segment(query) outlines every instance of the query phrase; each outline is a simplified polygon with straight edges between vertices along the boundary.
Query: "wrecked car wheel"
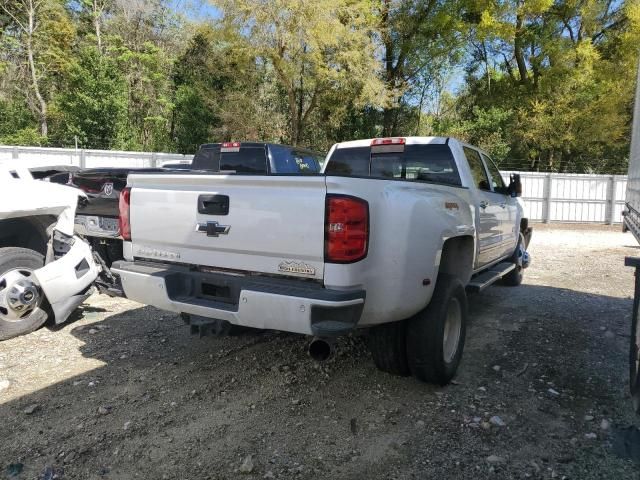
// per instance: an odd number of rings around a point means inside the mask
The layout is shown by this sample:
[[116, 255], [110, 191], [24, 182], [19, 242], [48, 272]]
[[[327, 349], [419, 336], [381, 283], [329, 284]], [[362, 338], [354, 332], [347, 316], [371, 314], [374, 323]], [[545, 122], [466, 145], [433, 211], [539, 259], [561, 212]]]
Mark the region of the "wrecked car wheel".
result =
[[32, 272], [44, 266], [44, 258], [41, 254], [29, 249], [13, 247], [0, 248], [0, 340], [4, 340], [36, 330], [46, 322], [49, 316], [48, 304]]

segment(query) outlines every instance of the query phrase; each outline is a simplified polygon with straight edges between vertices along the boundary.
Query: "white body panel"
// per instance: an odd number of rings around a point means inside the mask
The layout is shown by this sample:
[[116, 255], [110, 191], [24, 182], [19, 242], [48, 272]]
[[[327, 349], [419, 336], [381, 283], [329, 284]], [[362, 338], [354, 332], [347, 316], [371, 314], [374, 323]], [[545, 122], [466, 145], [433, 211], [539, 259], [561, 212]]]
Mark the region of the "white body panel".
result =
[[[159, 175], [129, 175], [129, 182], [135, 186], [131, 199], [131, 213], [133, 256], [140, 258], [165, 259], [183, 263], [265, 273], [279, 273], [279, 264], [292, 260], [306, 264], [316, 271], [314, 275], [292, 273], [307, 278], [322, 278], [324, 263], [324, 219], [325, 183], [323, 177], [284, 176], [280, 177], [254, 176], [163, 174]], [[206, 194], [224, 194], [230, 197], [229, 215], [213, 215], [197, 213], [198, 196]], [[212, 237], [196, 230], [196, 225], [216, 220], [222, 225], [230, 226], [228, 233]]]
[[[464, 235], [475, 236], [474, 212], [470, 205], [470, 193], [468, 189], [418, 183], [339, 177], [327, 177], [327, 193], [349, 194], [369, 201], [370, 221], [369, 251], [366, 258], [353, 264], [326, 264], [324, 283], [327, 288], [346, 289], [358, 287], [367, 291], [367, 299], [360, 325], [375, 324], [404, 319], [425, 307], [430, 300], [436, 281], [441, 252], [445, 239]], [[456, 203], [458, 208], [445, 209], [445, 203]], [[430, 280], [430, 285], [423, 285], [423, 280]]]
[[[74, 234], [74, 218], [79, 195], [85, 194], [71, 187], [34, 180], [26, 170], [18, 168], [9, 169], [3, 166], [0, 170], [0, 220], [46, 215], [57, 218], [54, 228], [68, 237]], [[67, 314], [85, 298], [85, 295], [78, 296], [93, 283], [99, 272], [99, 268], [94, 261], [90, 246], [78, 237], [73, 237], [73, 244], [67, 253], [57, 260], [50, 262], [43, 267], [33, 272], [53, 309], [58, 323], [67, 319], [58, 316]], [[78, 275], [76, 267], [84, 261], [88, 267], [82, 271], [82, 275]], [[19, 176], [14, 179], [13, 173]]]
[[[62, 185], [34, 180], [27, 170], [15, 169], [11, 170], [0, 168], [0, 219], [17, 218], [38, 215], [49, 215], [57, 217], [56, 229], [67, 235], [73, 235], [74, 217], [79, 195], [85, 195], [81, 191]], [[15, 178], [11, 175], [12, 171], [18, 174], [20, 178]]]
[[633, 116], [631, 146], [629, 161], [628, 176], [626, 195], [626, 202], [627, 206], [624, 213], [624, 224], [635, 236], [636, 240], [640, 242], [640, 64], [638, 68], [636, 94]]
[[[405, 319], [423, 309], [430, 301], [437, 278], [445, 240], [456, 237], [467, 237], [473, 246], [470, 271], [479, 271], [511, 255], [516, 247], [522, 210], [516, 199], [493, 193], [489, 197], [476, 188], [460, 142], [440, 138], [407, 138], [407, 143], [449, 143], [462, 181], [461, 186], [408, 181], [334, 176], [235, 176], [192, 174], [168, 175], [147, 174], [129, 176], [128, 185], [132, 188], [130, 209], [132, 241], [124, 244], [124, 256], [130, 262], [152, 260], [164, 263], [212, 267], [256, 274], [314, 279], [330, 291], [365, 291], [366, 298], [358, 326], [365, 326]], [[127, 298], [169, 310], [227, 320], [233, 323], [309, 333], [309, 307], [317, 303], [304, 301], [300, 298], [241, 291], [240, 296], [252, 305], [239, 303], [236, 310], [179, 301], [169, 295], [163, 279], [131, 270], [124, 264], [113, 269], [120, 275]], [[324, 263], [324, 244], [325, 202], [327, 194], [343, 194], [366, 200], [369, 206], [369, 236], [368, 251], [365, 259], [349, 264]], [[197, 213], [197, 198], [202, 194], [229, 195], [230, 201], [229, 214], [210, 217]], [[212, 237], [196, 232], [196, 223], [213, 220], [230, 227], [228, 234]], [[283, 261], [312, 267], [314, 274], [283, 272], [279, 267]], [[340, 144], [337, 148], [371, 145], [368, 140]], [[479, 203], [486, 198], [489, 204], [483, 208]]]

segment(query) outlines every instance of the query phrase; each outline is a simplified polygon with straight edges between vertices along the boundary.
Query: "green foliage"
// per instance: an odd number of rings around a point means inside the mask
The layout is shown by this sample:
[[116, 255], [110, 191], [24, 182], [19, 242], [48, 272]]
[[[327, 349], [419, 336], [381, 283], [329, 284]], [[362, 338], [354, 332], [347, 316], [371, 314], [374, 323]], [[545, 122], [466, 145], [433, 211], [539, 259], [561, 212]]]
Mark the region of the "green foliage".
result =
[[200, 143], [231, 140], [257, 140], [294, 143], [326, 151], [336, 141], [385, 135], [453, 135], [487, 150], [502, 168], [581, 172], [624, 173], [628, 154], [630, 115], [640, 40], [640, 3], [636, 0], [478, 0], [319, 0], [311, 3], [294, 0], [212, 0], [219, 8], [223, 18], [199, 22], [179, 15], [172, 0], [135, 1], [111, 0], [38, 0], [34, 18], [35, 30], [29, 31], [27, 0], [0, 1], [0, 143], [74, 146], [76, 137], [81, 147], [193, 152]]
[[302, 141], [311, 115], [329, 102], [332, 107], [331, 122], [338, 122], [345, 114], [349, 103], [362, 107], [367, 104], [378, 104], [383, 96], [383, 84], [375, 73], [378, 68], [374, 54], [374, 46], [371, 38], [374, 20], [371, 14], [371, 4], [365, 0], [319, 0], [312, 2], [301, 2], [297, 0], [279, 0], [268, 2], [257, 0], [218, 0], [217, 5], [221, 8], [227, 22], [239, 29], [247, 32], [247, 40], [261, 63], [265, 63], [272, 67], [276, 75], [275, 79], [287, 99], [289, 130], [288, 141], [296, 145]]
[[27, 107], [26, 103], [23, 98], [18, 97], [11, 100], [0, 100], [0, 137], [3, 138], [11, 136], [15, 133], [31, 127], [35, 125], [35, 119], [30, 111]]
[[60, 116], [59, 130], [65, 139], [77, 138], [81, 145], [89, 145], [107, 149], [117, 144], [117, 140], [125, 125], [127, 105], [125, 83], [112, 58], [100, 54], [95, 47], [88, 46], [79, 52], [79, 57], [66, 76], [64, 88], [56, 98], [56, 109]]
[[27, 127], [17, 130], [16, 130], [11, 133], [0, 136], [0, 144], [31, 146], [45, 146], [49, 144], [47, 138], [42, 136], [36, 127]]

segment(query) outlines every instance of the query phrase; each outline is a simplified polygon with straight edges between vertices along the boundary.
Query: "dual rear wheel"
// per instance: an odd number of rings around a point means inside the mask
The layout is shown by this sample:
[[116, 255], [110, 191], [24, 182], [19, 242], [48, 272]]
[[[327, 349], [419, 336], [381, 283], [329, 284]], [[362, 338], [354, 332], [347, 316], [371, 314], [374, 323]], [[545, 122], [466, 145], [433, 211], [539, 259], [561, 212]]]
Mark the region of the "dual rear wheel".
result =
[[369, 336], [369, 345], [375, 364], [379, 369], [392, 374], [406, 376], [411, 374], [421, 381], [443, 385], [447, 384], [453, 379], [461, 359], [464, 346], [468, 313], [467, 299], [464, 287], [460, 280], [453, 276], [441, 273], [438, 277], [432, 299], [426, 308], [408, 320], [380, 325], [371, 329]]

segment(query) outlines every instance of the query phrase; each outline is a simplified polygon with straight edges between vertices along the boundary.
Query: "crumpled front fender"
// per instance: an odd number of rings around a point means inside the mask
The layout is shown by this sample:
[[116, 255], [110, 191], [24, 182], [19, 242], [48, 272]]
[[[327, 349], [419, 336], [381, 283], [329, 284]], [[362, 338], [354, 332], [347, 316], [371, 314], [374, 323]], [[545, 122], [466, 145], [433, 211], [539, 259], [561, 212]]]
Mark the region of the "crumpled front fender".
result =
[[47, 264], [34, 272], [35, 277], [43, 291], [53, 310], [56, 324], [64, 322], [75, 308], [90, 295], [90, 287], [96, 278], [100, 270], [94, 260], [90, 246], [79, 237], [74, 236], [69, 249], [62, 257]]

